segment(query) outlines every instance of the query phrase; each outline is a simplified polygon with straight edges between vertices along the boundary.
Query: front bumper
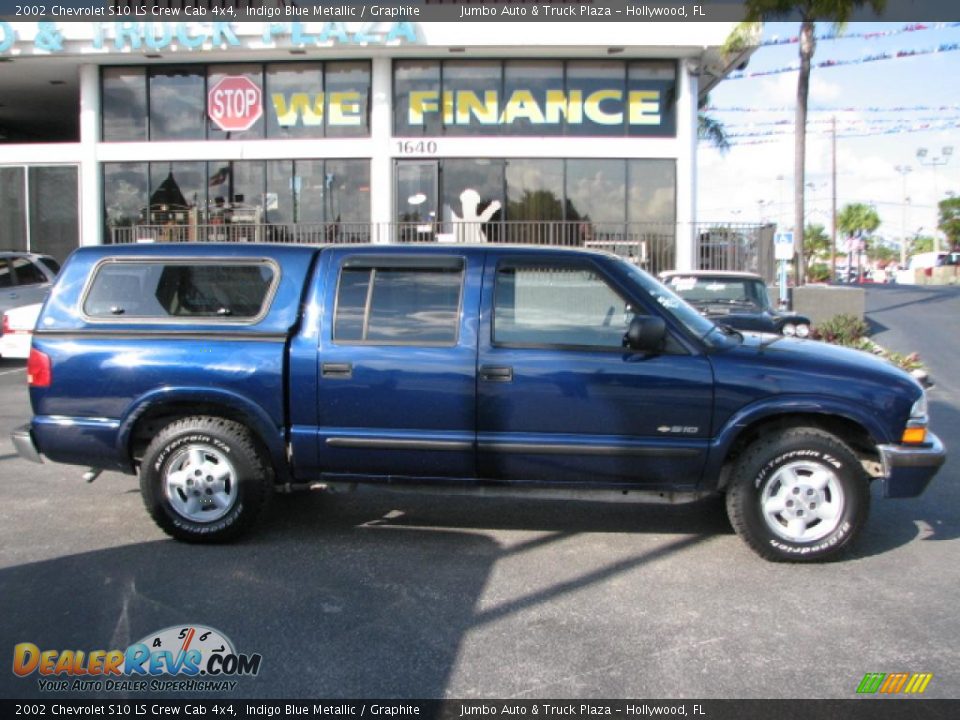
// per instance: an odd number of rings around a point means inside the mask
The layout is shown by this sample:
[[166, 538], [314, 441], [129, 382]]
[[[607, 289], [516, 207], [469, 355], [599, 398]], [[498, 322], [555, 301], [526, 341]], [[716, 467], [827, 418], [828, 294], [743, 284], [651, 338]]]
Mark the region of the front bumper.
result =
[[38, 463], [43, 463], [42, 458], [33, 438], [30, 424], [17, 427], [11, 434], [11, 439], [16, 450], [20, 457], [27, 460]]
[[927, 432], [927, 443], [921, 446], [914, 446], [887, 444], [878, 446], [884, 475], [884, 496], [888, 498], [901, 498], [916, 497], [921, 494], [946, 460], [946, 450], [937, 435]]

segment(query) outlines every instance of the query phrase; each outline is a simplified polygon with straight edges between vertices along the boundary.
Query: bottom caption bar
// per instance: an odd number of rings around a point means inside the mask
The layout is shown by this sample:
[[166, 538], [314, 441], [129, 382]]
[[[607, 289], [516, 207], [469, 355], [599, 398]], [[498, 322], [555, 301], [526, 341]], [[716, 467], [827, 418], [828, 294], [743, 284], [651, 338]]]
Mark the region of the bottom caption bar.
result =
[[600, 717], [638, 718], [683, 718], [719, 720], [738, 720], [800, 718], [811, 720], [842, 718], [853, 720], [919, 720], [960, 717], [960, 700], [891, 699], [809, 700], [597, 700], [581, 701], [559, 700], [411, 700], [407, 701], [269, 700], [145, 700], [127, 701], [48, 699], [36, 700], [0, 700], [0, 717], [105, 717], [122, 718], [189, 717], [245, 719], [266, 718], [367, 718], [381, 720], [424, 718], [431, 720], [458, 720], [480, 718], [594, 720]]

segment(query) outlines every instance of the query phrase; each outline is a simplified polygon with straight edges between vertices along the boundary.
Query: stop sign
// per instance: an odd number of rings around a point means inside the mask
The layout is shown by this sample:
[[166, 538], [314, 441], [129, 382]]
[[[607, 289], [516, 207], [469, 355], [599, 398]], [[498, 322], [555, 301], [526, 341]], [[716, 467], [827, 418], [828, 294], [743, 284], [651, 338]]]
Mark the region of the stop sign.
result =
[[246, 76], [227, 76], [219, 80], [208, 92], [208, 117], [223, 131], [244, 131], [250, 129], [262, 115], [262, 95], [260, 87]]

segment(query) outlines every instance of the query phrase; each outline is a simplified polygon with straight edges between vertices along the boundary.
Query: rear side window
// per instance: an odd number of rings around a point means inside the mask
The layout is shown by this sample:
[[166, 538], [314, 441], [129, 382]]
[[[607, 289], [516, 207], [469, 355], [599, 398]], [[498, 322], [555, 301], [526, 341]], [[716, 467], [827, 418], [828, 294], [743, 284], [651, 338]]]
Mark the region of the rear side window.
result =
[[460, 311], [463, 265], [459, 259], [444, 259], [421, 267], [409, 266], [396, 267], [388, 264], [374, 265], [360, 260], [352, 266], [348, 260], [341, 271], [338, 287], [334, 326], [334, 341], [346, 344], [378, 344], [453, 345], [457, 342]]
[[8, 260], [4, 258], [0, 258], [0, 288], [5, 288], [10, 287], [13, 285], [10, 267]]
[[83, 301], [83, 312], [91, 318], [104, 319], [137, 318], [152, 320], [187, 318], [214, 318], [230, 321], [253, 322], [266, 312], [278, 279], [278, 268], [270, 261], [243, 262], [226, 260], [221, 262], [199, 262], [195, 259], [171, 261], [112, 261], [102, 264], [97, 270]]
[[33, 264], [31, 260], [22, 257], [13, 259], [13, 263], [18, 285], [27, 285], [40, 284], [48, 282], [47, 278], [41, 270]]

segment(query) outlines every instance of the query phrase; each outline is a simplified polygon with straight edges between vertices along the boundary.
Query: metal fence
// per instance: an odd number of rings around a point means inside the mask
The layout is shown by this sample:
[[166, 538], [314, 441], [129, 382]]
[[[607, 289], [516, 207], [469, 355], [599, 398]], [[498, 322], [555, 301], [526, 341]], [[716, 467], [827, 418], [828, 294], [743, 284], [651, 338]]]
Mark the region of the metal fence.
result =
[[408, 222], [376, 223], [240, 223], [177, 225], [136, 225], [110, 228], [110, 242], [118, 244], [145, 242], [256, 242], [305, 244], [381, 243], [501, 243], [590, 248], [611, 252], [627, 259], [654, 274], [675, 268], [678, 237], [683, 242], [694, 241], [694, 263], [698, 269], [747, 270], [759, 273], [769, 280], [773, 279], [773, 226], [750, 224], [601, 223], [578, 221], [506, 221], [490, 223], [426, 223]]

